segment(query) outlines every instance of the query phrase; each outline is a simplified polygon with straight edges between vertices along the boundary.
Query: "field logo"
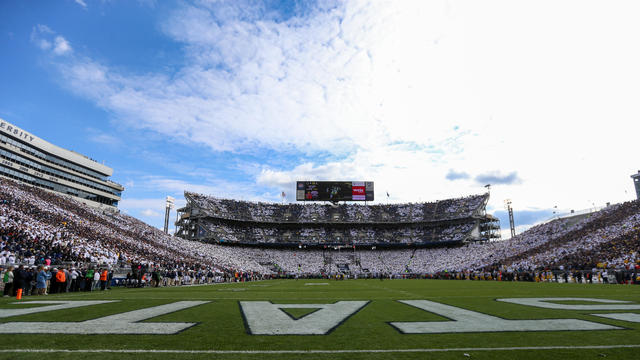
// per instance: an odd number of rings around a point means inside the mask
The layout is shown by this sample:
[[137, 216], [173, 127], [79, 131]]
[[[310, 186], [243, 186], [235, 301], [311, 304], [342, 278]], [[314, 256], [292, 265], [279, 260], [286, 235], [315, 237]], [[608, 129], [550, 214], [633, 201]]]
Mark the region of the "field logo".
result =
[[[113, 315], [81, 322], [11, 322], [0, 324], [0, 333], [56, 334], [175, 334], [197, 324], [195, 323], [168, 322], [146, 323], [139, 323], [144, 320], [207, 303], [209, 301], [182, 301]], [[0, 309], [0, 318], [56, 310], [108, 303], [114, 301], [30, 301], [17, 304], [54, 304], [54, 305], [37, 308], [15, 309]]]
[[451, 333], [487, 332], [522, 331], [557, 331], [564, 330], [568, 331], [583, 330], [606, 330], [621, 329], [618, 327], [575, 319], [554, 319], [532, 320], [508, 320], [460, 308], [426, 300], [400, 300], [400, 302], [450, 319], [453, 321], [425, 322], [395, 322], [389, 323], [403, 333], [410, 334]]
[[[392, 322], [388, 323], [403, 334], [461, 333], [488, 332], [568, 331], [585, 330], [618, 330], [623, 328], [610, 325], [576, 319], [509, 320], [428, 300], [399, 300], [400, 303], [442, 316], [450, 320], [444, 321]], [[369, 301], [340, 301], [330, 304], [274, 304], [268, 301], [239, 301], [240, 309], [245, 321], [247, 332], [253, 335], [326, 335], [367, 305]], [[159, 316], [205, 304], [210, 301], [180, 301], [79, 322], [14, 322], [0, 323], [0, 334], [20, 333], [28, 334], [175, 334], [197, 324], [190, 322], [141, 322]], [[558, 310], [604, 311], [611, 310], [640, 310], [640, 304], [616, 300], [584, 298], [506, 298], [496, 300], [504, 303]], [[0, 319], [19, 316], [116, 302], [117, 300], [95, 301], [33, 301], [14, 303], [20, 308], [0, 309]], [[640, 313], [591, 313], [596, 317], [640, 323]], [[285, 309], [315, 309], [315, 311], [296, 317], [287, 313]], [[41, 304], [46, 306], [25, 308], [21, 305]], [[586, 302], [590, 304], [578, 304], [565, 302]]]
[[39, 301], [19, 302], [13, 304], [51, 304], [47, 306], [29, 308], [15, 309], [0, 309], [0, 319], [8, 317], [24, 315], [57, 310], [68, 309], [93, 305], [116, 302], [113, 300], [104, 300], [102, 301]]
[[[640, 310], [640, 304], [634, 304], [629, 301], [612, 300], [608, 299], [586, 298], [509, 298], [505, 299], [497, 299], [499, 301], [529, 306], [551, 309], [574, 310], [586, 310], [590, 311], [605, 310]], [[640, 323], [640, 314], [634, 313], [608, 313], [600, 314], [596, 313], [590, 315], [611, 319], [631, 322]], [[590, 302], [597, 303], [592, 305], [576, 304], [563, 304], [551, 303], [554, 301], [573, 301]]]
[[[276, 304], [266, 301], [241, 301], [240, 306], [246, 322], [248, 333], [255, 335], [326, 335], [352, 315], [367, 305], [368, 301], [339, 301], [333, 304]], [[297, 320], [282, 310], [288, 308], [301, 308], [306, 309], [317, 308], [318, 310]]]
[[[601, 310], [640, 310], [640, 304], [634, 304], [629, 301], [612, 300], [608, 299], [582, 298], [559, 297], [557, 298], [513, 298], [497, 299], [497, 301], [529, 306], [550, 309], [573, 310], [586, 310], [590, 311]], [[552, 302], [559, 302], [561, 301], [591, 302], [598, 303], [593, 305], [575, 304], [558, 304]]]
[[607, 314], [592, 314], [590, 315], [616, 320], [627, 321], [629, 322], [640, 323], [640, 314], [634, 313], [609, 313]]

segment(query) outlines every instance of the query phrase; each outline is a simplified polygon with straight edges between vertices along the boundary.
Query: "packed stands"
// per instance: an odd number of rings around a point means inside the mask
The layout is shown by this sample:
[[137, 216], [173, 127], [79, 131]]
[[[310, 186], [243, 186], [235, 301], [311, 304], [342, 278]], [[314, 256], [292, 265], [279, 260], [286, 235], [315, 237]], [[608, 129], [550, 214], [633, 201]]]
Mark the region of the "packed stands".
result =
[[187, 239], [193, 239], [217, 243], [295, 245], [301, 244], [310, 245], [342, 244], [396, 246], [457, 243], [480, 238], [479, 226], [486, 216], [485, 207], [488, 200], [488, 194], [470, 196], [464, 198], [444, 200], [432, 203], [417, 203], [382, 205], [331, 204], [308, 203], [283, 205], [223, 199], [185, 191], [188, 206], [178, 211], [183, 214], [178, 222], [178, 235]]
[[[298, 241], [295, 246], [273, 248], [257, 241], [248, 246], [232, 243], [209, 243], [170, 236], [125, 214], [103, 212], [47, 191], [0, 178], [0, 268], [21, 264], [28, 267], [41, 265], [90, 268], [127, 266], [139, 264], [161, 269], [168, 278], [178, 278], [178, 274], [197, 279], [209, 274], [219, 274], [226, 279], [237, 279], [239, 274], [253, 278], [267, 276], [325, 276], [342, 272], [359, 276], [421, 276], [446, 278], [478, 276], [482, 278], [515, 278], [530, 279], [555, 271], [586, 271], [590, 274], [615, 269], [631, 271], [640, 266], [640, 200], [614, 205], [579, 219], [561, 218], [536, 226], [510, 240], [481, 242], [450, 242], [447, 246], [427, 247], [404, 243], [399, 248], [359, 244], [357, 238], [374, 239], [380, 236], [387, 241], [412, 236], [410, 232], [403, 234], [402, 229], [421, 229], [401, 224], [374, 225], [367, 217], [380, 209], [396, 217], [412, 206], [380, 207], [370, 212], [364, 207], [354, 210], [351, 214], [362, 214], [362, 222], [352, 229], [353, 224], [306, 224], [290, 232], [299, 239], [322, 235], [322, 231], [341, 229], [342, 236], [350, 237], [351, 243], [315, 245]], [[244, 226], [242, 221], [226, 221], [221, 229], [237, 235], [240, 228], [250, 231], [242, 236], [264, 239], [282, 236], [287, 227], [254, 221], [252, 227]], [[464, 226], [465, 222], [431, 220], [429, 224], [419, 223], [424, 229], [440, 224], [439, 237], [447, 237], [446, 230], [456, 226]], [[273, 219], [274, 214], [284, 209], [272, 206], [270, 214], [263, 213], [263, 219]], [[256, 215], [247, 210], [246, 215], [256, 219]], [[309, 211], [300, 204], [299, 213]], [[469, 206], [465, 212], [477, 211]], [[455, 201], [447, 201], [449, 209]], [[459, 235], [467, 230], [451, 232]], [[323, 208], [314, 204], [311, 209]], [[345, 207], [345, 214], [352, 210]]]
[[24, 263], [30, 265], [46, 264], [81, 263], [114, 265], [118, 263], [137, 263], [172, 268], [194, 269], [203, 266], [214, 268], [218, 271], [249, 270], [263, 270], [260, 266], [230, 253], [228, 249], [211, 250], [212, 245], [174, 238], [128, 215], [99, 210], [84, 205], [63, 196], [34, 187], [18, 183], [4, 178], [0, 178], [0, 253], [0, 265]]
[[235, 221], [269, 223], [310, 223], [314, 224], [323, 223], [417, 223], [464, 219], [484, 214], [484, 208], [488, 200], [488, 194], [476, 195], [455, 199], [444, 200], [432, 203], [414, 203], [383, 205], [335, 204], [321, 204], [312, 202], [300, 204], [289, 204], [283, 205], [274, 203], [252, 202], [218, 198], [211, 196], [189, 192], [184, 193], [190, 207], [199, 209], [201, 213], [217, 219], [223, 219]]

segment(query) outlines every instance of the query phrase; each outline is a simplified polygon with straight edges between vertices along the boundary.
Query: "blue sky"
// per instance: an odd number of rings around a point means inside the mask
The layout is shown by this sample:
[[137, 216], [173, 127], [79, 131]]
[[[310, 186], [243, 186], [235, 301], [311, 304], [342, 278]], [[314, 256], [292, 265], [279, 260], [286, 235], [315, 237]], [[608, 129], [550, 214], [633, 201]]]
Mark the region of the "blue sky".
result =
[[551, 216], [555, 205], [561, 213], [634, 198], [630, 175], [640, 169], [638, 158], [640, 54], [634, 45], [640, 40], [639, 5], [634, 1], [563, 1], [347, 1], [173, 1], [61, 0], [57, 1], [2, 1], [0, 10], [0, 117], [60, 146], [83, 153], [114, 168], [113, 179], [126, 187], [120, 209], [161, 228], [164, 196], [181, 198], [183, 189], [247, 200], [279, 201], [282, 190], [292, 202], [294, 181], [302, 179], [374, 180], [377, 200], [384, 202], [428, 201], [483, 192], [485, 183], [492, 183], [491, 210], [508, 226], [502, 202], [511, 198], [520, 230]]

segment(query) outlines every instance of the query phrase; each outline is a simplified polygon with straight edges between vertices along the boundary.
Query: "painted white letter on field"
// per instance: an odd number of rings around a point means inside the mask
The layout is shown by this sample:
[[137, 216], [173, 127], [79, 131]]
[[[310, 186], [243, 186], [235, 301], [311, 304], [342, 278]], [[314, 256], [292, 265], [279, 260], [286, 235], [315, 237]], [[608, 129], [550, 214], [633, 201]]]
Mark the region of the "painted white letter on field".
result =
[[[333, 304], [276, 304], [266, 301], [241, 301], [240, 306], [250, 334], [257, 335], [326, 335], [349, 317], [364, 307], [369, 301], [339, 301]], [[294, 318], [281, 310], [288, 308], [303, 308], [308, 309], [317, 308], [318, 310], [298, 319]]]
[[576, 319], [552, 319], [530, 320], [508, 320], [452, 306], [426, 300], [400, 300], [400, 302], [451, 319], [451, 321], [419, 322], [395, 322], [389, 323], [403, 333], [410, 334], [449, 333], [525, 331], [549, 331], [596, 330], [604, 330], [621, 329], [618, 327]]

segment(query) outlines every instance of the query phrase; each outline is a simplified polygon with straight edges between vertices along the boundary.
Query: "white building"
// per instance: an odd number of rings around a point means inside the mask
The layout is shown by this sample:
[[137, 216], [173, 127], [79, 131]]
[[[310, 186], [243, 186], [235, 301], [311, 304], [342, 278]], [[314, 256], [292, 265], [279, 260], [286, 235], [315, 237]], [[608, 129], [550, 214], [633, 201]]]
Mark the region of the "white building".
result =
[[113, 169], [97, 162], [83, 155], [54, 145], [0, 118], [0, 175], [18, 181], [70, 196], [75, 199], [92, 206], [115, 209], [125, 187], [108, 179], [113, 173]]

